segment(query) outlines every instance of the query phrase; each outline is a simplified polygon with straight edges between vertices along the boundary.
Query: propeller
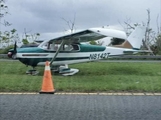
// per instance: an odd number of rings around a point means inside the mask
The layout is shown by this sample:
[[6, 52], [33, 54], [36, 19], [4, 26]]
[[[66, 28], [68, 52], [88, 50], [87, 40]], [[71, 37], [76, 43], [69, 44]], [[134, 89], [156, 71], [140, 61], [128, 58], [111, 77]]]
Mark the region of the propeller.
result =
[[17, 42], [15, 40], [14, 49], [13, 53], [16, 54], [17, 52]]

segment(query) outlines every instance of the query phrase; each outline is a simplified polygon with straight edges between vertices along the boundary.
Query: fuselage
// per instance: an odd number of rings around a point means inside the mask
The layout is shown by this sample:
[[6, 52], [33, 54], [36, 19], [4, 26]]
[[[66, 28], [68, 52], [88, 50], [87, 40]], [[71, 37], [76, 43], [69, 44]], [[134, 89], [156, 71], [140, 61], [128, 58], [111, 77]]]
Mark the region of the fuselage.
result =
[[[52, 64], [53, 66], [57, 66], [67, 64], [81, 63], [84, 62], [97, 61], [103, 59], [105, 59], [111, 56], [122, 55], [124, 54], [124, 51], [129, 50], [129, 49], [113, 47], [108, 47], [95, 45], [83, 44], [73, 44], [72, 47], [72, 49], [64, 49], [59, 52], [54, 61]], [[21, 48], [17, 49], [17, 52], [16, 56], [23, 64], [35, 67], [35, 66], [40, 65], [44, 65], [46, 61], [51, 61], [51, 60], [54, 56], [56, 52], [56, 50], [52, 50], [44, 48], [45, 49], [38, 47], [34, 47], [30, 48]]]

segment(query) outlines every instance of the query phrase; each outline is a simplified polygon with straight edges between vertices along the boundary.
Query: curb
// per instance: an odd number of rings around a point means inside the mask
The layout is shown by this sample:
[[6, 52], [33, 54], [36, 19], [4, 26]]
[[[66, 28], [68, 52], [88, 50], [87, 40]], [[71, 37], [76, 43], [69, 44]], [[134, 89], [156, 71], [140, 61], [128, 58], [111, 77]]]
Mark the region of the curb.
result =
[[[55, 93], [55, 95], [101, 95], [104, 96], [102, 95], [107, 96], [161, 96], [161, 93], [63, 93], [59, 92], [61, 93]], [[32, 92], [0, 92], [0, 95], [37, 95], [40, 93]]]

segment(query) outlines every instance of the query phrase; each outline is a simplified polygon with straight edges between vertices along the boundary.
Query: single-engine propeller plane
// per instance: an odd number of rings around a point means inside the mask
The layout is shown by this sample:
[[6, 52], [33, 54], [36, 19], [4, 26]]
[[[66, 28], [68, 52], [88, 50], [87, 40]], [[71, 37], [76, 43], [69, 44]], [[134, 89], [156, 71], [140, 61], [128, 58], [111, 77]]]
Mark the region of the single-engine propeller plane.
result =
[[[118, 56], [131, 53], [134, 54], [134, 53], [143, 52], [142, 50], [139, 50], [142, 43], [142, 39], [144, 35], [145, 31], [145, 27], [143, 26], [138, 26], [131, 34], [127, 39], [126, 33], [122, 31], [104, 28], [92, 28], [80, 31], [80, 32], [73, 33], [59, 37], [52, 39], [43, 41], [38, 47], [16, 48], [16, 44], [14, 49], [14, 53], [19, 61], [28, 66], [32, 66], [34, 68], [39, 65], [45, 65], [45, 61], [50, 61], [50, 65], [52, 70], [65, 76], [69, 75], [73, 75], [79, 71], [78, 69], [74, 69], [68, 68], [68, 64], [80, 63], [92, 61], [96, 61], [110, 57], [114, 56]], [[113, 37], [113, 41], [120, 41], [124, 40], [125, 41], [117, 45], [104, 46], [85, 44], [81, 42], [89, 42], [94, 40], [98, 40], [102, 38], [109, 37]]]

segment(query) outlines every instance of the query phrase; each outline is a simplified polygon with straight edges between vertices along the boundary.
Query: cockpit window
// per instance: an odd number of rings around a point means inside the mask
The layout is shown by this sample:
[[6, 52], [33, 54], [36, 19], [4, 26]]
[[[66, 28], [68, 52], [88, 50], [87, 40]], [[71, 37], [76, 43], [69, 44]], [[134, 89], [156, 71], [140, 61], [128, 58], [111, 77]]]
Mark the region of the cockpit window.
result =
[[[75, 44], [64, 44], [60, 50], [61, 51], [79, 51], [80, 49], [79, 45]], [[60, 44], [57, 44], [53, 42], [54, 43], [49, 42], [45, 44], [41, 47], [44, 49], [47, 49], [51, 51], [57, 51], [60, 46]]]

